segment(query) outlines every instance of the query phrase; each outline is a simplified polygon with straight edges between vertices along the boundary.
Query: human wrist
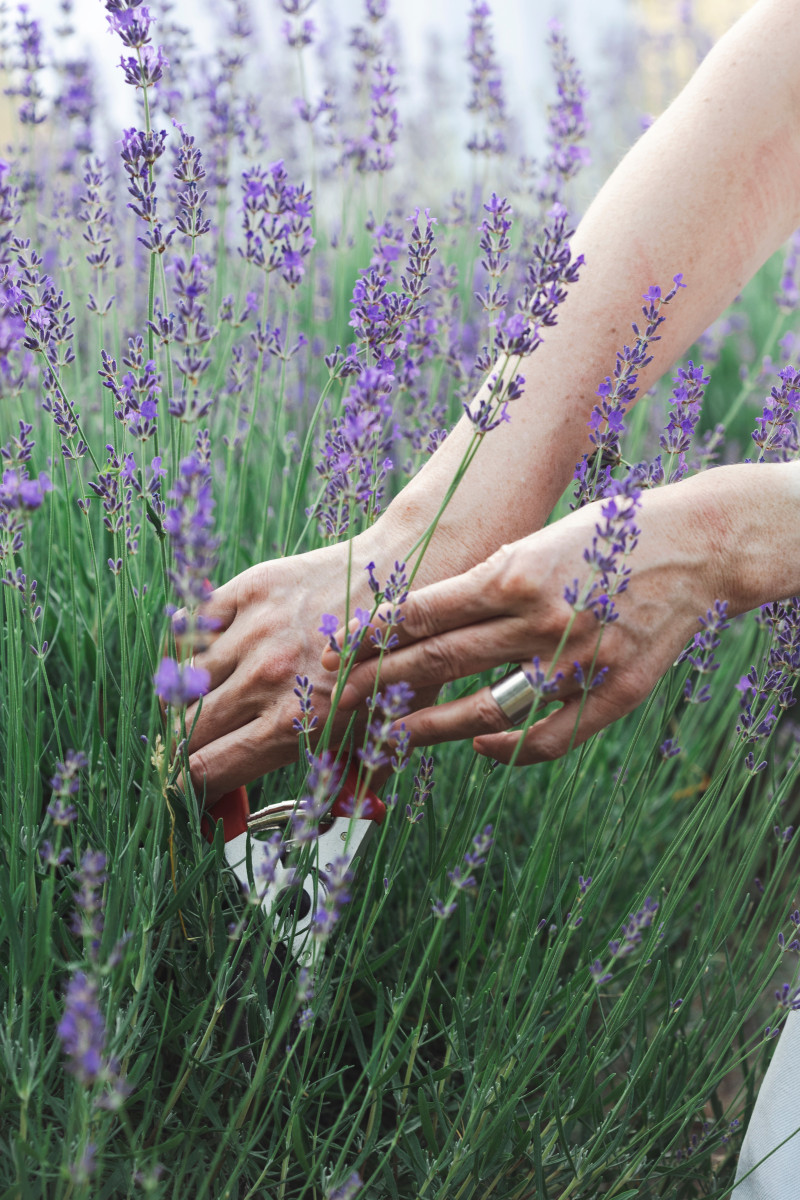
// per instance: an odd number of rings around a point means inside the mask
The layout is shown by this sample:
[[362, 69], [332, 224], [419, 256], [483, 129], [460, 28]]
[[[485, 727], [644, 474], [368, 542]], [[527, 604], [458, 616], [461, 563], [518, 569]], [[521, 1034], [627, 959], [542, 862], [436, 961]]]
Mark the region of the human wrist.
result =
[[739, 464], [715, 468], [693, 478], [696, 517], [704, 530], [708, 552], [706, 569], [715, 589], [715, 597], [726, 600], [731, 615], [736, 615], [800, 592], [800, 462], [793, 463]]
[[[371, 526], [356, 537], [353, 543], [353, 564], [374, 562], [376, 577], [382, 582], [397, 562], [407, 563], [409, 572], [414, 570], [414, 587], [420, 587], [457, 574], [472, 564], [464, 561], [464, 547], [455, 545], [448, 524], [443, 521], [436, 522], [437, 510], [422, 498], [418, 503], [417, 498], [400, 494]], [[427, 536], [435, 522], [436, 528], [427, 544]]]

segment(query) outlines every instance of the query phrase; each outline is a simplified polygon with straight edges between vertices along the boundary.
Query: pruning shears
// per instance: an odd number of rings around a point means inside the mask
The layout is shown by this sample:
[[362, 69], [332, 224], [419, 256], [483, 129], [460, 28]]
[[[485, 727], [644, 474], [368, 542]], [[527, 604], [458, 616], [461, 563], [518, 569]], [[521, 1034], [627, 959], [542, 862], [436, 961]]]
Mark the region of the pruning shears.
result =
[[[222, 824], [227, 861], [245, 894], [251, 891], [248, 857], [253, 880], [258, 881], [261, 874], [259, 867], [269, 861], [270, 882], [258, 890], [257, 903], [267, 911], [276, 911], [284, 897], [289, 897], [282, 906], [284, 961], [291, 960], [299, 967], [313, 967], [319, 947], [312, 935], [314, 915], [327, 896], [327, 872], [331, 864], [344, 858], [347, 866], [364, 850], [375, 828], [384, 822], [386, 807], [376, 794], [359, 784], [357, 766], [351, 766], [340, 785], [334, 802], [320, 822], [318, 836], [311, 844], [304, 870], [288, 864], [287, 859], [293, 847], [291, 818], [296, 804], [291, 800], [269, 805], [251, 814], [246, 788], [240, 787], [223, 796], [207, 813], [202, 825], [206, 838], [213, 842], [216, 823]], [[281, 834], [281, 853], [276, 863], [274, 843], [269, 840], [277, 832]]]

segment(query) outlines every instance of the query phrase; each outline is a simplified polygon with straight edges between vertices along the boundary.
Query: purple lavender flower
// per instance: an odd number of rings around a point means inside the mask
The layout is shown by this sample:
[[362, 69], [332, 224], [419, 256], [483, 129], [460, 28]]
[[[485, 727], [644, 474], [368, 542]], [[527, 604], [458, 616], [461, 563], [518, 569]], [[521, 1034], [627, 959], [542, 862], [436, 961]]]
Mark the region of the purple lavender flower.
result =
[[315, 243], [311, 230], [312, 197], [305, 185], [290, 185], [282, 159], [265, 168], [255, 168], [243, 174], [243, 205], [245, 248], [240, 252], [244, 258], [268, 274], [277, 270], [293, 289], [301, 282], [305, 271], [305, 262]]
[[374, 66], [372, 83], [370, 89], [370, 122], [366, 138], [359, 148], [358, 166], [360, 170], [385, 174], [394, 164], [394, 146], [398, 139], [400, 124], [394, 98], [397, 92], [397, 86], [394, 80], [396, 69], [395, 65], [380, 59]]
[[139, 49], [150, 42], [150, 31], [152, 20], [149, 9], [144, 6], [138, 7], [134, 6], [111, 11], [106, 19], [111, 32], [117, 34], [125, 47], [131, 49]]
[[512, 226], [511, 207], [506, 198], [500, 199], [494, 192], [488, 204], [484, 204], [483, 208], [488, 215], [483, 220], [479, 228], [481, 235], [479, 244], [482, 254], [481, 265], [489, 277], [481, 293], [476, 291], [475, 295], [483, 310], [488, 314], [490, 328], [495, 324], [496, 315], [508, 306], [508, 295], [503, 286], [503, 281], [509, 267], [509, 255], [511, 244], [509, 233]]
[[[705, 617], [697, 618], [702, 628], [700, 632], [695, 634], [691, 645], [683, 651], [679, 658], [679, 662], [688, 661], [699, 676], [709, 676], [719, 668], [720, 663], [715, 660], [715, 653], [720, 644], [719, 634], [729, 627], [727, 619], [727, 602], [716, 600], [712, 610], [708, 610]], [[684, 690], [684, 697], [688, 702], [697, 704], [707, 702], [710, 698], [710, 687], [707, 683], [695, 691], [695, 686], [691, 678], [687, 678]]]
[[[758, 620], [771, 630], [771, 638], [761, 679], [754, 665], [736, 686], [740, 694], [740, 713], [736, 728], [745, 744], [756, 744], [769, 738], [778, 720], [779, 715], [795, 703], [794, 691], [800, 670], [800, 597], [792, 597], [761, 607]], [[756, 765], [752, 752], [747, 755], [746, 766], [752, 774], [764, 769], [761, 764]]]
[[65, 174], [74, 174], [78, 154], [91, 155], [93, 143], [92, 133], [93, 117], [96, 111], [97, 99], [95, 94], [93, 65], [87, 57], [67, 60], [60, 67], [61, 84], [53, 108], [54, 116], [68, 124], [67, 144], [59, 169]]
[[756, 462], [773, 461], [790, 461], [800, 450], [800, 432], [797, 415], [800, 410], [800, 372], [790, 365], [779, 371], [780, 386], [773, 386], [761, 417], [757, 419], [752, 438], [761, 451]]
[[[493, 843], [493, 830], [491, 825], [486, 825], [482, 831], [475, 836], [470, 850], [465, 853], [463, 862], [447, 873], [451, 886], [451, 892], [474, 891], [477, 887], [477, 881], [473, 871], [485, 865], [489, 851]], [[455, 901], [444, 901], [436, 898], [432, 899], [433, 914], [440, 919], [447, 919], [456, 911], [457, 905]]]
[[51, 779], [52, 799], [47, 811], [55, 825], [67, 825], [74, 821], [78, 813], [70, 798], [78, 794], [80, 787], [80, 771], [88, 766], [87, 756], [83, 752], [69, 749], [66, 753], [64, 762], [57, 763], [54, 775]]
[[75, 896], [76, 909], [73, 921], [73, 928], [76, 933], [82, 936], [88, 947], [90, 959], [97, 961], [104, 924], [105, 897], [104, 893], [105, 885], [108, 879], [106, 856], [100, 851], [86, 850], [82, 856], [80, 868], [75, 877], [78, 887]]
[[[523, 295], [517, 302], [516, 310], [510, 317], [499, 303], [503, 293], [498, 293], [495, 318], [494, 350], [501, 363], [501, 370], [492, 372], [477, 402], [462, 404], [477, 433], [485, 434], [509, 419], [507, 405], [523, 393], [524, 376], [506, 370], [509, 364], [531, 355], [542, 342], [541, 329], [554, 326], [557, 321], [556, 310], [566, 297], [568, 287], [577, 281], [583, 258], [572, 259], [569, 241], [572, 231], [567, 228], [567, 211], [560, 205], [555, 205], [548, 215], [549, 222], [544, 230], [541, 242], [534, 247]], [[487, 347], [476, 361], [476, 367], [482, 374], [490, 369], [491, 359]]]
[[209, 290], [208, 276], [209, 266], [202, 256], [196, 254], [188, 262], [179, 256], [173, 259], [171, 267], [173, 273], [177, 312], [175, 316], [171, 314], [169, 338], [183, 352], [172, 360], [178, 373], [184, 380], [183, 394], [170, 399], [169, 414], [183, 421], [201, 419], [207, 415], [212, 405], [211, 399], [203, 399], [198, 392], [203, 377], [212, 361], [207, 349], [218, 331], [207, 323], [203, 298]]
[[796, 1011], [800, 1010], [800, 988], [794, 987], [788, 983], [784, 983], [781, 988], [775, 991], [776, 1002], [779, 1008], [786, 1011]]
[[676, 739], [668, 738], [659, 746], [659, 753], [661, 757], [665, 761], [676, 756], [681, 753], [681, 748]]
[[360, 26], [352, 28], [349, 45], [356, 50], [354, 69], [357, 79], [361, 81], [358, 91], [369, 76], [371, 67], [385, 51], [385, 45], [380, 28], [388, 10], [388, 0], [365, 0], [366, 13], [369, 23], [368, 27]]
[[610, 942], [609, 947], [612, 957], [623, 957], [631, 954], [642, 941], [642, 931], [651, 926], [659, 905], [653, 898], [647, 896], [642, 907], [635, 913], [631, 913], [621, 927], [622, 939]]
[[373, 516], [380, 511], [384, 480], [392, 464], [385, 456], [391, 445], [396, 431], [389, 396], [392, 385], [392, 377], [376, 367], [367, 367], [354, 381], [344, 402], [342, 416], [335, 419], [324, 438], [323, 457], [315, 468], [325, 484], [321, 500], [306, 514], [317, 516], [321, 532], [332, 538], [340, 538], [351, 525], [356, 507]]
[[63, 865], [71, 859], [72, 855], [72, 850], [68, 847], [58, 850], [53, 845], [48, 838], [42, 841], [39, 850], [39, 855], [43, 865], [49, 867], [54, 867]]
[[457, 909], [456, 901], [446, 902], [439, 898], [432, 898], [432, 907], [433, 915], [439, 919], [444, 920], [448, 919]]
[[58, 1026], [57, 1031], [68, 1060], [68, 1070], [85, 1086], [91, 1086], [102, 1077], [106, 1068], [105, 1053], [105, 1043], [106, 1037], [105, 1022], [98, 1005], [98, 986], [96, 981], [82, 972], [78, 972], [70, 981], [67, 989], [64, 1014]]
[[[541, 341], [538, 331], [539, 327], [547, 328], [555, 326], [557, 319], [556, 310], [566, 297], [567, 289], [578, 280], [579, 272], [584, 260], [582, 254], [573, 260], [570, 245], [572, 234], [568, 220], [568, 214], [563, 205], [555, 204], [549, 211], [540, 243], [533, 247], [532, 260], [527, 267], [527, 281], [523, 298], [517, 303], [518, 311], [526, 315], [534, 330], [532, 349]], [[528, 352], [527, 343], [507, 345], [496, 340], [497, 350], [514, 355]]]
[[329, 938], [340, 918], [343, 909], [351, 900], [350, 886], [353, 879], [353, 873], [349, 865], [350, 859], [347, 855], [338, 857], [331, 863], [326, 864], [325, 871], [320, 873], [320, 879], [323, 886], [323, 899], [312, 917], [311, 928], [312, 936], [317, 940], [323, 942]]
[[373, 698], [368, 698], [367, 705], [371, 718], [367, 731], [366, 744], [358, 750], [358, 755], [368, 772], [373, 772], [390, 763], [395, 771], [400, 771], [406, 762], [409, 740], [403, 724], [397, 722], [409, 711], [414, 692], [405, 682], [388, 685], [384, 692], [380, 692]]
[[585, 141], [589, 128], [584, 106], [588, 96], [581, 74], [571, 53], [561, 25], [557, 20], [550, 20], [547, 43], [555, 76], [558, 99], [556, 104], [548, 106], [548, 154], [543, 165], [537, 191], [540, 201], [548, 207], [562, 200], [566, 186], [577, 174], [580, 168], [592, 160]]
[[411, 803], [406, 805], [406, 818], [412, 824], [417, 823], [423, 819], [424, 814], [423, 810], [426, 803], [433, 793], [436, 783], [433, 775], [434, 765], [434, 759], [432, 755], [428, 756], [422, 755], [417, 772], [413, 778], [413, 790]]
[[353, 1171], [346, 1181], [339, 1186], [328, 1190], [325, 1195], [325, 1200], [355, 1200], [363, 1186], [363, 1182], [358, 1172]]
[[596, 446], [592, 456], [584, 455], [576, 468], [574, 476], [578, 484], [575, 494], [575, 507], [581, 506], [596, 498], [608, 485], [612, 468], [621, 462], [620, 440], [625, 428], [623, 418], [626, 410], [633, 402], [638, 392], [638, 376], [653, 359], [648, 350], [651, 344], [661, 338], [657, 331], [666, 318], [660, 311], [674, 299], [683, 284], [681, 275], [675, 275], [672, 289], [663, 297], [659, 287], [653, 285], [644, 296], [646, 303], [642, 310], [646, 324], [643, 332], [635, 323], [632, 327], [637, 340], [632, 348], [626, 345], [617, 354], [613, 380], [609, 377], [596, 389], [601, 403], [593, 408], [589, 423], [590, 441]]
[[293, 728], [297, 734], [307, 734], [317, 727], [317, 718], [314, 714], [314, 706], [310, 699], [314, 690], [314, 686], [309, 680], [307, 676], [296, 675], [296, 685], [293, 690], [299, 701], [301, 717], [293, 719]]
[[0, 507], [10, 510], [34, 510], [40, 507], [46, 493], [53, 490], [53, 486], [46, 473], [40, 473], [38, 479], [31, 479], [26, 470], [14, 470], [10, 469], [3, 472], [0, 482]]
[[310, 769], [306, 784], [306, 792], [298, 802], [292, 817], [293, 839], [301, 843], [312, 841], [318, 837], [318, 825], [330, 808], [341, 780], [342, 769], [329, 751], [324, 751], [320, 756], [309, 755]]
[[[56, 1029], [67, 1061], [67, 1069], [83, 1087], [90, 1088], [101, 1082], [111, 1082], [113, 1086], [110, 1094], [101, 1099], [101, 1107], [118, 1109], [129, 1091], [126, 1081], [120, 1077], [119, 1064], [108, 1056], [106, 1046], [106, 1027], [99, 1003], [99, 986], [96, 979], [79, 970], [71, 979], [66, 990], [64, 1013]], [[94, 1170], [93, 1147], [89, 1144], [80, 1165], [86, 1176]]]
[[467, 149], [473, 154], [490, 157], [503, 154], [506, 149], [505, 127], [507, 123], [502, 75], [489, 22], [491, 12], [489, 4], [482, 0], [473, 0], [469, 15], [469, 28], [467, 60], [471, 70], [470, 84], [471, 92], [467, 108], [474, 117], [476, 128], [467, 143]]
[[619, 617], [614, 599], [626, 590], [631, 572], [624, 561], [637, 545], [639, 530], [635, 523], [636, 512], [641, 502], [641, 490], [634, 472], [622, 480], [611, 480], [600, 508], [601, 520], [596, 525], [591, 547], [584, 551], [584, 559], [591, 569], [589, 580], [581, 587], [578, 580], [564, 590], [564, 597], [576, 612], [591, 610], [601, 625], [609, 624]]
[[41, 28], [38, 20], [29, 17], [27, 4], [20, 4], [18, 8], [18, 17], [15, 23], [17, 58], [12, 64], [19, 82], [14, 86], [7, 89], [7, 94], [20, 97], [22, 101], [18, 113], [20, 122], [24, 125], [39, 125], [47, 118], [40, 107], [45, 97], [41, 84], [41, 74], [44, 68]]
[[452, 886], [458, 891], [473, 890], [477, 889], [477, 880], [472, 872], [486, 864], [488, 853], [493, 843], [493, 829], [491, 825], [486, 825], [482, 831], [473, 838], [472, 848], [465, 853], [463, 863], [457, 866], [447, 874]]
[[[318, 631], [322, 633], [328, 640], [332, 639], [338, 630], [341, 623], [339, 618], [333, 614], [323, 614], [321, 618], [321, 623]], [[336, 646], [337, 653], [340, 648]]]
[[167, 496], [176, 503], [167, 509], [164, 519], [164, 527], [169, 537], [173, 555], [173, 565], [169, 572], [171, 580], [182, 603], [194, 610], [210, 597], [212, 587], [209, 578], [216, 563], [218, 540], [212, 533], [214, 502], [212, 492], [210, 465], [201, 451], [206, 439], [205, 432], [201, 430], [196, 439], [195, 452], [181, 461], [178, 476]]
[[207, 693], [210, 688], [210, 675], [206, 670], [194, 667], [188, 664], [181, 665], [172, 658], [164, 657], [153, 679], [156, 692], [165, 703], [178, 707], [184, 707], [192, 703]]
[[287, 45], [291, 48], [300, 50], [313, 43], [317, 28], [313, 20], [307, 19], [291, 22], [287, 20], [281, 23], [281, 32]]
[[398, 643], [398, 637], [394, 631], [404, 620], [403, 606], [408, 598], [409, 584], [405, 565], [395, 561], [394, 568], [382, 588], [378, 588], [377, 581], [371, 572], [370, 583], [377, 602], [385, 607], [377, 613], [380, 626], [374, 630], [370, 638], [371, 644], [380, 650], [386, 651], [395, 648]]
[[[146, 233], [136, 239], [152, 253], [163, 253], [172, 241], [174, 230], [165, 233], [158, 215], [158, 204], [154, 174], [154, 166], [165, 150], [166, 130], [148, 132], [129, 128], [123, 132], [121, 157], [129, 182], [128, 190], [133, 199], [127, 206], [147, 225]], [[146, 47], [146, 51], [152, 52], [152, 47]], [[137, 60], [131, 58], [132, 63], [136, 64]]]
[[[17, 556], [23, 548], [23, 533], [28, 515], [41, 506], [45, 494], [52, 490], [52, 484], [45, 473], [40, 473], [37, 479], [31, 478], [26, 464], [30, 459], [34, 443], [28, 436], [32, 427], [20, 421], [20, 436], [13, 438], [0, 448], [0, 467], [8, 463], [0, 475], [0, 564], [8, 556]], [[12, 576], [12, 586], [19, 587], [19, 578]], [[9, 582], [7, 575], [3, 582]]]
[[112, 295], [106, 299], [103, 295], [103, 285], [106, 273], [112, 266], [111, 254], [109, 248], [112, 239], [111, 230], [112, 221], [110, 207], [110, 198], [104, 196], [104, 189], [109, 180], [104, 164], [100, 159], [88, 158], [85, 164], [83, 180], [85, 190], [80, 199], [78, 218], [84, 227], [83, 236], [90, 248], [85, 259], [96, 275], [96, 282], [88, 295], [87, 309], [100, 317], [105, 317], [110, 311], [116, 298]]
[[593, 982], [598, 986], [612, 979], [612, 974], [606, 970], [600, 959], [595, 959], [590, 966], [589, 971]]
[[600, 668], [591, 675], [587, 675], [584, 671], [583, 667], [577, 660], [572, 663], [573, 669], [573, 681], [586, 693], [602, 685], [605, 681], [607, 677], [609, 668], [606, 666]]
[[[681, 479], [687, 474], [686, 455], [700, 416], [700, 411], [705, 389], [710, 380], [710, 376], [706, 376], [702, 365], [696, 367], [690, 359], [686, 368], [679, 368], [673, 383], [673, 389], [669, 402], [671, 406], [668, 424], [665, 431], [660, 436], [659, 441], [662, 449], [671, 456], [664, 473], [665, 482], [670, 483]], [[673, 468], [672, 464], [677, 455], [677, 465]]]
[[797, 278], [800, 274], [800, 230], [796, 230], [790, 239], [784, 260], [779, 289], [775, 296], [775, 303], [784, 313], [795, 311], [800, 303], [800, 282]]
[[179, 208], [176, 219], [176, 225], [179, 232], [190, 241], [193, 250], [197, 239], [211, 231], [211, 220], [204, 217], [203, 206], [207, 199], [208, 191], [200, 191], [199, 186], [206, 177], [206, 171], [203, 165], [201, 151], [195, 146], [195, 138], [187, 133], [184, 127], [176, 121], [174, 125], [178, 129], [181, 141], [177, 153], [177, 160], [174, 171], [174, 177], [184, 188], [177, 193]]
[[89, 481], [89, 486], [101, 500], [104, 512], [104, 526], [112, 533], [118, 533], [123, 529], [125, 521], [125, 512], [123, 494], [120, 484], [122, 465], [112, 446], [107, 446], [108, 458], [106, 471], [99, 473], [96, 481]]
[[535, 656], [530, 664], [523, 665], [522, 669], [533, 693], [532, 711], [544, 704], [548, 704], [548, 698], [558, 693], [558, 684], [564, 679], [563, 672], [559, 671], [552, 678], [548, 678], [548, 674], [541, 669], [539, 656]]
[[125, 82], [134, 88], [144, 90], [151, 88], [161, 80], [165, 69], [169, 66], [169, 62], [161, 46], [144, 45], [136, 57], [132, 56], [120, 56], [119, 63], [124, 75]]
[[275, 880], [277, 869], [285, 857], [286, 848], [281, 831], [277, 830], [265, 841], [259, 842], [257, 846], [257, 861], [254, 850], [254, 875], [256, 886], [256, 903], [261, 903], [266, 893]]

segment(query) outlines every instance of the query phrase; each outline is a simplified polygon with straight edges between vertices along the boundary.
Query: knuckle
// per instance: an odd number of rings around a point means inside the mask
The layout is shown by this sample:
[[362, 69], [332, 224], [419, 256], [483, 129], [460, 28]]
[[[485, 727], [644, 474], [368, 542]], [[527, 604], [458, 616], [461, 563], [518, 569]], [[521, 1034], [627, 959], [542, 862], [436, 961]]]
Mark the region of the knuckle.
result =
[[545, 598], [539, 583], [538, 575], [533, 572], [529, 555], [523, 553], [515, 543], [502, 545], [485, 564], [491, 570], [486, 582], [500, 599], [511, 606], [523, 602], [527, 605], [537, 605], [537, 623], [539, 616], [538, 608]]
[[252, 685], [260, 692], [272, 692], [281, 687], [286, 687], [289, 680], [293, 681], [296, 669], [297, 656], [290, 652], [288, 654], [281, 646], [270, 647], [269, 652], [258, 658], [251, 668]]
[[192, 754], [189, 762], [191, 785], [198, 799], [202, 799], [210, 780], [210, 770], [205, 753], [201, 749]]
[[526, 585], [529, 581], [523, 577], [519, 566], [518, 557], [515, 553], [513, 544], [504, 544], [488, 559], [485, 565], [490, 569], [492, 582], [502, 597], [519, 595], [520, 584]]
[[426, 648], [426, 673], [430, 676], [441, 681], [457, 679], [465, 673], [458, 661], [449, 642], [443, 638], [432, 638]]
[[437, 614], [433, 601], [423, 591], [409, 596], [403, 607], [404, 620], [403, 627], [405, 632], [415, 638], [430, 638], [437, 632]]
[[509, 721], [489, 689], [477, 692], [475, 697], [476, 715], [483, 731], [488, 733], [503, 732], [509, 728]]

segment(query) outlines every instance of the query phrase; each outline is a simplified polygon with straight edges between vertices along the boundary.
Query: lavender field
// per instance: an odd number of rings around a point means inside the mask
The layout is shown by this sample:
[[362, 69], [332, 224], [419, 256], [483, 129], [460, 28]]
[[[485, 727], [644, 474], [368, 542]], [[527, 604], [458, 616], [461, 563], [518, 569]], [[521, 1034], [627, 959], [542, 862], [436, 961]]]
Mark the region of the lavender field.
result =
[[[0, 37], [12, 126], [0, 173], [0, 1198], [227, 1197], [243, 1200], [581, 1200], [729, 1195], [744, 1127], [782, 1023], [797, 1001], [800, 924], [792, 861], [800, 804], [794, 686], [800, 666], [800, 602], [795, 598], [734, 618], [710, 609], [701, 633], [637, 710], [555, 762], [508, 768], [474, 753], [468, 741], [412, 750], [390, 734], [414, 701], [401, 684], [375, 695], [368, 724], [329, 719], [378, 604], [394, 610], [378, 648], [387, 652], [439, 520], [397, 549], [383, 578], [360, 565], [393, 498], [436, 452], [467, 408], [472, 438], [445, 505], [501, 422], [515, 422], [516, 367], [546, 340], [582, 267], [569, 242], [594, 191], [712, 40], [685, 3], [659, 38], [628, 12], [589, 82], [564, 27], [542, 15], [544, 138], [535, 146], [495, 47], [492, 5], [464, 0], [458, 57], [429, 72], [425, 97], [410, 96], [390, 0], [366, 0], [358, 26], [325, 43], [325, 0], [273, 0], [255, 15], [246, 0], [220, 0], [203, 13], [215, 34], [199, 44], [166, 0], [97, 0], [93, 17], [104, 43], [77, 28], [71, 0], [3, 7]], [[618, 499], [745, 458], [783, 462], [798, 455], [798, 244], [795, 237], [636, 408], [638, 374], [682, 299], [682, 277], [653, 279], [598, 384], [592, 445], [551, 517], [604, 495]], [[250, 808], [294, 802], [291, 847], [276, 835], [243, 895], [189, 780], [189, 737], [212, 681], [191, 655], [214, 638], [213, 590], [250, 568], [302, 554], [343, 603], [323, 608], [290, 572], [242, 575], [243, 590], [283, 579], [282, 665], [264, 661], [278, 696], [273, 732], [249, 783]], [[355, 745], [361, 787], [379, 787], [388, 813], [355, 871], [333, 866], [325, 900], [310, 919], [314, 953], [302, 967], [281, 949], [294, 918], [257, 900], [287, 856], [302, 873], [336, 790], [339, 742]], [[322, 653], [347, 618], [353, 622], [335, 674], [322, 669]], [[582, 600], [614, 605], [599, 555]], [[93, 45], [106, 45], [117, 97], [105, 105]], [[490, 675], [445, 686], [446, 698], [472, 691]], [[664, 71], [645, 74], [656, 47]]]

